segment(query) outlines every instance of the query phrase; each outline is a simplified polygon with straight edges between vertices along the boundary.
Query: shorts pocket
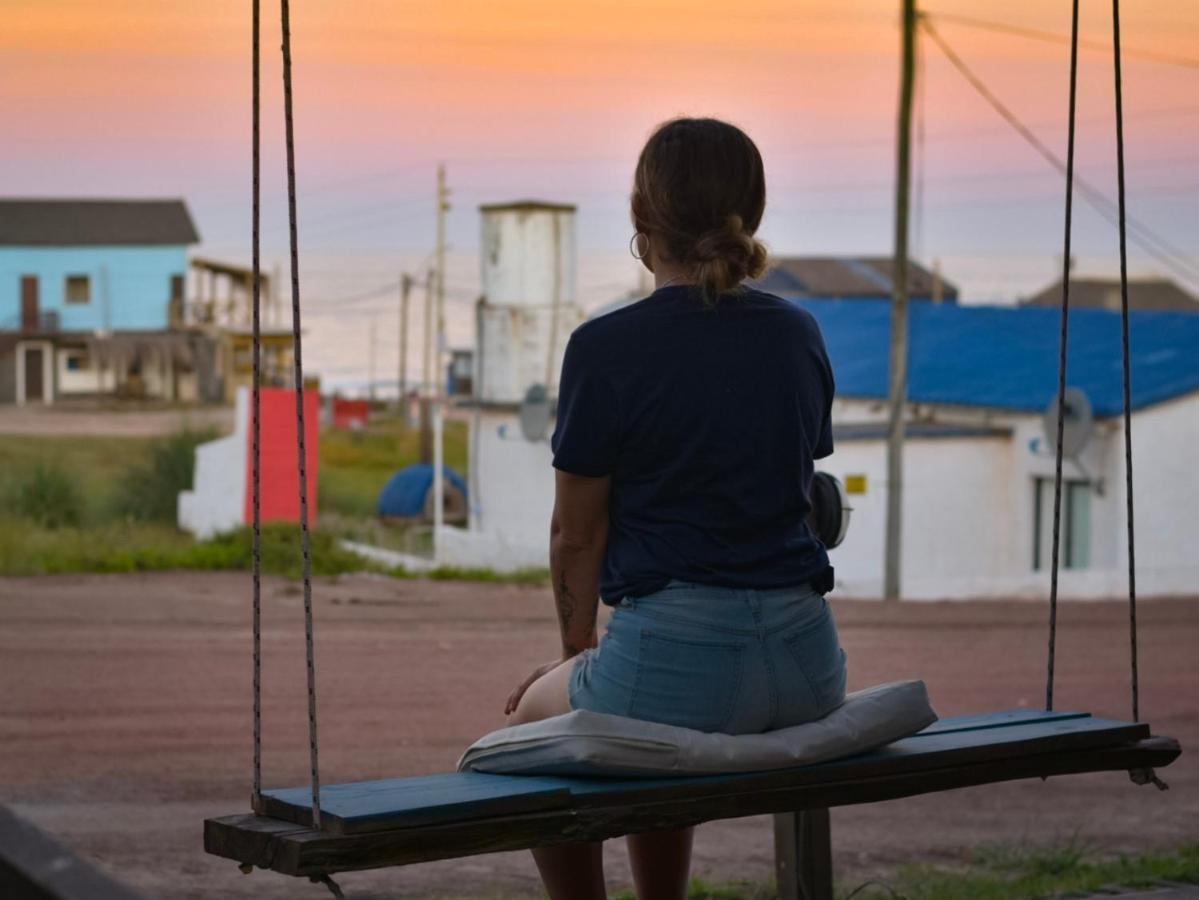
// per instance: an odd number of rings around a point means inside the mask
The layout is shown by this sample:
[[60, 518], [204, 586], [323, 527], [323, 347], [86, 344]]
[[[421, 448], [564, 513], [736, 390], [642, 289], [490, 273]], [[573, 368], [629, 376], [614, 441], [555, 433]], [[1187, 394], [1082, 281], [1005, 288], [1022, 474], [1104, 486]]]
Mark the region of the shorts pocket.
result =
[[846, 655], [840, 646], [835, 625], [828, 608], [813, 621], [805, 623], [782, 637], [783, 644], [798, 667], [804, 685], [810, 693], [814, 714], [819, 718], [844, 703], [846, 683]]
[[743, 673], [745, 644], [738, 642], [720, 642], [670, 636], [643, 629], [640, 636], [637, 672], [630, 700], [630, 717], [709, 732], [722, 731], [731, 720], [739, 698]]

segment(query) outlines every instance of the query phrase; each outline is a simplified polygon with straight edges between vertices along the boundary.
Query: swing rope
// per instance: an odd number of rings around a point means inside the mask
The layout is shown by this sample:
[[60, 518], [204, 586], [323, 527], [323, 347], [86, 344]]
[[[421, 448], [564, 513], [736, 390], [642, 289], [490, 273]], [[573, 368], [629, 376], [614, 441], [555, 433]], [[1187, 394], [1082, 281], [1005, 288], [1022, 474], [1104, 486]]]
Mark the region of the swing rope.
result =
[[289, 229], [293, 346], [293, 367], [296, 413], [300, 522], [307, 678], [309, 739], [313, 829], [320, 829], [319, 779], [311, 569], [311, 549], [309, 528], [302, 341], [298, 253], [294, 126], [289, 0], [281, 0], [282, 47]]
[[[311, 549], [309, 527], [301, 315], [299, 278], [290, 24], [288, 0], [281, 0], [282, 44], [292, 310], [293, 373], [296, 410], [299, 506], [305, 627], [310, 765], [313, 827], [320, 830], [319, 778], [311, 569]], [[252, 133], [252, 257], [253, 279], [252, 319], [252, 478], [253, 534], [252, 557], [253, 587], [253, 800], [257, 807], [261, 797], [261, 460], [260, 386], [261, 382], [260, 135], [260, 2], [252, 0]]]
[[261, 368], [260, 349], [261, 266], [260, 249], [260, 0], [252, 0], [252, 378], [252, 535], [253, 725], [253, 774], [252, 801], [255, 808], [259, 806], [262, 788], [261, 769], [261, 533], [261, 471], [260, 372]]
[[1068, 133], [1066, 167], [1062, 299], [1059, 341], [1054, 493], [1050, 603], [1046, 694], [1046, 710], [1052, 710], [1055, 672], [1058, 588], [1061, 527], [1061, 513], [1066, 377], [1069, 318], [1069, 302], [1075, 139], [1079, 0], [1073, 0], [1069, 84]]
[[1123, 378], [1124, 456], [1125, 470], [1130, 640], [1131, 692], [1132, 721], [1139, 721], [1139, 700], [1136, 604], [1134, 505], [1132, 452], [1131, 391], [1131, 372], [1129, 326], [1129, 308], [1125, 222], [1125, 180], [1119, 0], [1112, 0], [1114, 83], [1118, 191], [1122, 356]]

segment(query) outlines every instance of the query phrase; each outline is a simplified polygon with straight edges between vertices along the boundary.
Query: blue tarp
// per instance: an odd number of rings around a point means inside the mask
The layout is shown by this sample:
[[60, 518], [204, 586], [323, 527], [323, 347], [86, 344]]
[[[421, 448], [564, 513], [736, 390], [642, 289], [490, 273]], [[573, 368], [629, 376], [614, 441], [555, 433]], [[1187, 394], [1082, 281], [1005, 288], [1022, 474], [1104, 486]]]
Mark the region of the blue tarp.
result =
[[[434, 468], [431, 464], [415, 464], [400, 470], [389, 480], [380, 493], [377, 505], [377, 514], [386, 517], [414, 517], [423, 514], [426, 498], [432, 487]], [[463, 497], [467, 498], [467, 485], [461, 475], [451, 468], [443, 466], [443, 477], [447, 483], [460, 491]]]
[[[967, 306], [920, 301], [910, 304], [909, 401], [986, 407], [1040, 413], [1056, 394], [1060, 311], [1054, 308]], [[795, 300], [817, 318], [825, 337], [840, 396], [885, 399], [887, 391], [891, 303], [884, 300]], [[1132, 363], [1131, 405], [1135, 410], [1199, 390], [1199, 314], [1135, 311], [1130, 314], [1130, 340]], [[1081, 309], [1071, 310], [1067, 383], [1086, 392], [1096, 416], [1118, 416], [1123, 409], [1120, 314], [1109, 310]]]

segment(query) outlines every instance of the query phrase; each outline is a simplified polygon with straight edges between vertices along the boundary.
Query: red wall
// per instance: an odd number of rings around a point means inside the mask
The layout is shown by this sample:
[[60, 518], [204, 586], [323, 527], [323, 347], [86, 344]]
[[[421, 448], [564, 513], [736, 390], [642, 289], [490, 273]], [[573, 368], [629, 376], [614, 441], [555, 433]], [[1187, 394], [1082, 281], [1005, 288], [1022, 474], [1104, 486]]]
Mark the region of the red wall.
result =
[[[295, 392], [289, 389], [279, 388], [261, 388], [261, 518], [263, 522], [278, 521], [299, 522], [299, 488]], [[309, 522], [315, 524], [317, 511], [320, 410], [319, 394], [315, 391], [306, 391], [304, 397], [305, 432]], [[253, 432], [251, 421], [248, 428], [246, 463], [247, 468], [244, 522], [252, 523], [252, 500]]]
[[353, 400], [338, 398], [333, 399], [333, 428], [338, 429], [349, 429], [357, 427], [364, 427], [369, 423], [370, 405], [367, 400]]

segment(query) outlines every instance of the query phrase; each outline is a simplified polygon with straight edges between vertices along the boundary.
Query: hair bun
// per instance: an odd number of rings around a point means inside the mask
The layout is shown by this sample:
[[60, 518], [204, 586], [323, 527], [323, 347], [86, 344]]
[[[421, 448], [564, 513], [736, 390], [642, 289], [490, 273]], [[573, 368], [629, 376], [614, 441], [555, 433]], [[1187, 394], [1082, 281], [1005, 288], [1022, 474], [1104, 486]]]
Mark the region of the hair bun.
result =
[[738, 214], [729, 215], [723, 226], [704, 233], [696, 240], [692, 253], [696, 269], [696, 279], [706, 292], [717, 295], [734, 288], [747, 278], [756, 278], [765, 270], [767, 259], [767, 248], [751, 234], [745, 231], [742, 219]]

